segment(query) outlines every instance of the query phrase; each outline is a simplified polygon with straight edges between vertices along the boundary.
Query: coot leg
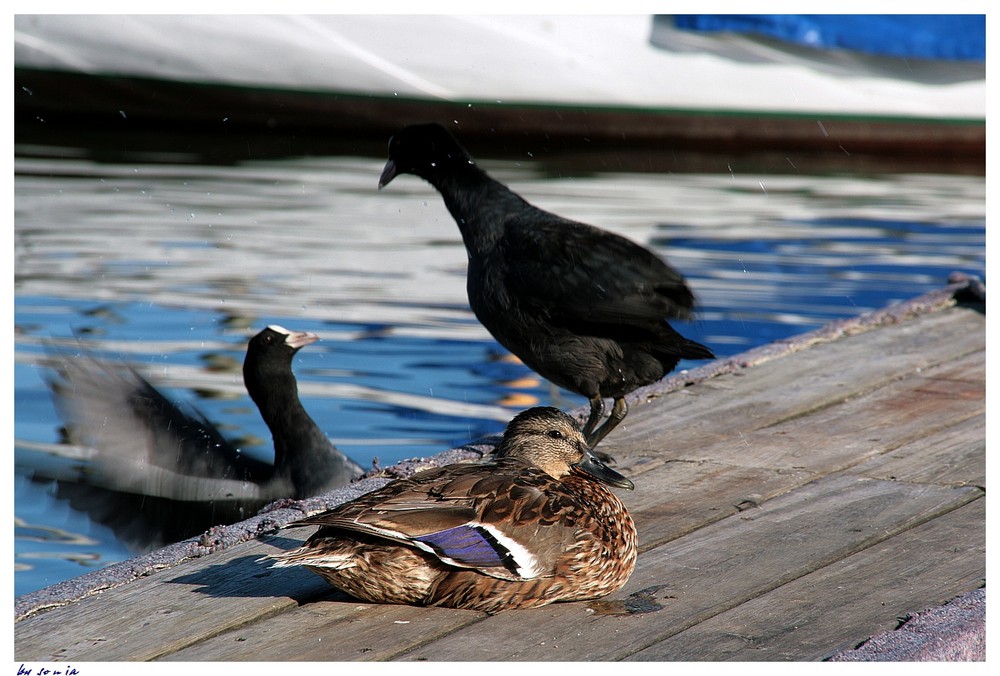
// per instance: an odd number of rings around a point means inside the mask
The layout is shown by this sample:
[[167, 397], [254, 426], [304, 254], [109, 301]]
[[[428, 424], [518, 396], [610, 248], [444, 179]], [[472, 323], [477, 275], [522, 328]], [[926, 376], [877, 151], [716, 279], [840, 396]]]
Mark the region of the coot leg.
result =
[[605, 404], [602, 397], [599, 395], [590, 399], [590, 414], [582, 430], [583, 434], [592, 449], [595, 445], [593, 438], [594, 432], [604, 415], [605, 409]]
[[[585, 431], [585, 433], [588, 443], [592, 449], [598, 445], [614, 428], [618, 426], [628, 413], [628, 405], [624, 397], [615, 398], [611, 413], [607, 420], [598, 428], [589, 433]], [[594, 400], [591, 400], [591, 418], [587, 421], [588, 428], [594, 420]], [[601, 414], [603, 414], [604, 405], [602, 400], [600, 405]]]

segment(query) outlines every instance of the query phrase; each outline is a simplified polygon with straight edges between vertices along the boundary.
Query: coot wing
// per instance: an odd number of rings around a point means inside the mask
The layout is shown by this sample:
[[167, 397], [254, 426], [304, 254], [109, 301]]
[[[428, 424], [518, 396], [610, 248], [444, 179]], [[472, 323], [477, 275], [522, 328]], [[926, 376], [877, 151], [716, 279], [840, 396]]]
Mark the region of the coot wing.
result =
[[508, 223], [497, 248], [505, 258], [504, 280], [511, 294], [529, 303], [555, 321], [616, 324], [690, 317], [695, 299], [681, 274], [650, 251], [616, 234], [549, 215], [548, 219], [515, 220]]
[[[64, 432], [69, 442], [98, 450], [97, 460], [109, 468], [142, 465], [167, 471], [163, 473], [183, 483], [187, 477], [203, 479], [227, 479], [235, 481], [263, 481], [274, 473], [271, 465], [240, 454], [196, 408], [187, 413], [174, 404], [128, 365], [103, 362], [85, 353], [73, 358], [64, 357], [58, 367], [59, 378], [49, 380], [55, 402], [64, 420]], [[164, 486], [159, 493], [169, 492]]]

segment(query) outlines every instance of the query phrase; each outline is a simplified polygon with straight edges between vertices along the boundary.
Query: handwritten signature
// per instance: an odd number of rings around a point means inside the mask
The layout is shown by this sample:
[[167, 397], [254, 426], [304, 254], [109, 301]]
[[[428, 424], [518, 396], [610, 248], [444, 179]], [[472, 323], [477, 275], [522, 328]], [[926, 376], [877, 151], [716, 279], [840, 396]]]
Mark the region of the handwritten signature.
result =
[[22, 663], [18, 669], [17, 676], [79, 676], [80, 673], [78, 669], [68, 665], [64, 667], [50, 667], [38, 666], [28, 667]]

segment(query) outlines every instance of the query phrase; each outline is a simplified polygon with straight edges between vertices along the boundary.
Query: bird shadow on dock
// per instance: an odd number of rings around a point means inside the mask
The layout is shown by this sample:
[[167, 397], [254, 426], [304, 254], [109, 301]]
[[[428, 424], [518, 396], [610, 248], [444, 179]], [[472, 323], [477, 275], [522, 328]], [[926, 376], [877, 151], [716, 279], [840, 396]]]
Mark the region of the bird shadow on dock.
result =
[[[166, 580], [167, 583], [192, 585], [192, 592], [218, 598], [242, 598], [287, 597], [301, 603], [328, 597], [333, 600], [345, 600], [351, 598], [332, 587], [324, 580], [310, 571], [292, 569], [274, 570], [270, 568], [271, 562], [258, 555], [248, 555], [220, 564], [216, 564]], [[288, 549], [298, 545], [302, 542], [288, 539]]]

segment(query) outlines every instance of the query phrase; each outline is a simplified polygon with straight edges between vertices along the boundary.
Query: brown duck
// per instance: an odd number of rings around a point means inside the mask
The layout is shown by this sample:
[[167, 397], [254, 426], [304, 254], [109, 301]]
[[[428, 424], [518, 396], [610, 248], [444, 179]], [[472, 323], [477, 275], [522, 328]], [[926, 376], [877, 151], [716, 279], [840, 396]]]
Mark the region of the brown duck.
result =
[[522, 412], [511, 421], [491, 463], [450, 465], [421, 472], [293, 525], [317, 524], [322, 527], [300, 548], [274, 556], [276, 567], [304, 565], [353, 597], [370, 602], [453, 607], [490, 612], [602, 597], [623, 587], [634, 568], [637, 551], [637, 530], [624, 504], [606, 486], [633, 489], [632, 482], [594, 457], [576, 421], [556, 408], [538, 407]]

